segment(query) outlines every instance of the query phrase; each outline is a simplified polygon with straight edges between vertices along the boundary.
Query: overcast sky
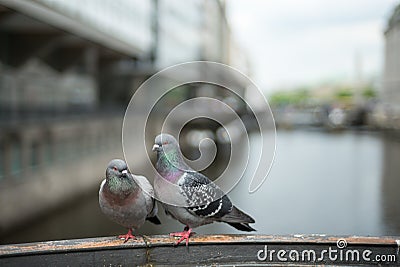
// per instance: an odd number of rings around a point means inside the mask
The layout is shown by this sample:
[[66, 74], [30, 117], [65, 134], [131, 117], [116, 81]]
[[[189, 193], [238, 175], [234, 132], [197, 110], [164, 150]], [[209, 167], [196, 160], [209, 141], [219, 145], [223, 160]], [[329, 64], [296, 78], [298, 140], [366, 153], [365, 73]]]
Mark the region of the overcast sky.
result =
[[387, 19], [396, 4], [400, 2], [399, 0], [301, 0], [297, 1], [289, 0], [231, 0], [226, 2], [228, 7], [228, 17], [236, 40], [250, 57], [255, 82], [266, 92], [282, 87], [286, 88], [303, 85], [311, 85], [328, 80], [349, 80], [356, 78], [355, 61], [361, 62], [363, 78], [382, 73], [384, 42], [383, 32], [386, 26]]

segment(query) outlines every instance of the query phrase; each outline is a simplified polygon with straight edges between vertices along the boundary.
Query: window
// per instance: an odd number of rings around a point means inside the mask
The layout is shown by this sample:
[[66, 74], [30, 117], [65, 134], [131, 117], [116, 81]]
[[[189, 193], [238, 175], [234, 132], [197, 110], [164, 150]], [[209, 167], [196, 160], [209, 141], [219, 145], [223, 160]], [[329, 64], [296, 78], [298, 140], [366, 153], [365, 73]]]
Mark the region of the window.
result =
[[0, 181], [4, 178], [5, 174], [3, 173], [5, 172], [4, 167], [4, 159], [5, 157], [4, 152], [5, 154], [4, 145], [2, 144], [0, 144]]
[[18, 175], [22, 170], [21, 148], [21, 144], [15, 141], [11, 143], [11, 171], [12, 175]]
[[31, 168], [35, 168], [39, 165], [40, 161], [39, 143], [37, 142], [33, 142], [31, 146], [30, 157], [30, 166]]

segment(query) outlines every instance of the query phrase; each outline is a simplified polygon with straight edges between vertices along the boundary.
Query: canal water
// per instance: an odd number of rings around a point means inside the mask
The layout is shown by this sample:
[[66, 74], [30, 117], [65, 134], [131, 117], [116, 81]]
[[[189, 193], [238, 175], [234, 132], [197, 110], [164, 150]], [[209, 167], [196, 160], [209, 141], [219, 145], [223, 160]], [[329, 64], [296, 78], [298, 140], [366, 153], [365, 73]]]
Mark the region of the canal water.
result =
[[[232, 202], [255, 218], [256, 222], [253, 227], [257, 229], [257, 234], [313, 234], [346, 235], [400, 235], [400, 174], [400, 139], [380, 133], [347, 131], [334, 133], [329, 133], [316, 130], [277, 131], [277, 147], [275, 159], [272, 169], [266, 181], [258, 191], [252, 194], [247, 193], [249, 179], [243, 179], [229, 194]], [[124, 233], [125, 229], [109, 221], [98, 209], [97, 188], [88, 194], [17, 231], [11, 233], [1, 239], [1, 243], [12, 243], [115, 235]], [[159, 213], [163, 225], [157, 226], [147, 223], [137, 234], [163, 234], [184, 229], [183, 225], [165, 216], [161, 207]], [[199, 227], [195, 231], [202, 234], [221, 233], [241, 233], [225, 224], [215, 223], [216, 224]], [[251, 138], [252, 145], [259, 145], [260, 141], [254, 134]]]

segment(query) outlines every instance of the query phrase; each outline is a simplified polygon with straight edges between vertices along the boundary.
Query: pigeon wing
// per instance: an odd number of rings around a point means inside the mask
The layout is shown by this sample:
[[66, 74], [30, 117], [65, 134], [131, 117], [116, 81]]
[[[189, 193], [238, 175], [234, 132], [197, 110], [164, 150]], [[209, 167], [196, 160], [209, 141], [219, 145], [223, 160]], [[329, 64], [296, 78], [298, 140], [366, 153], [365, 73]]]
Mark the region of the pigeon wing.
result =
[[188, 205], [187, 210], [193, 214], [205, 218], [213, 218], [217, 219], [227, 214], [232, 210], [233, 206], [228, 197], [224, 194], [222, 190], [203, 174], [194, 171], [192, 172], [185, 172], [180, 180], [178, 184], [181, 190], [181, 194], [184, 195]]
[[152, 196], [154, 195], [154, 190], [152, 186], [146, 177], [137, 175], [135, 175], [134, 178], [137, 182], [141, 188], [145, 197], [147, 210], [148, 212], [148, 217], [151, 217], [156, 216], [157, 212], [157, 206], [155, 200]]

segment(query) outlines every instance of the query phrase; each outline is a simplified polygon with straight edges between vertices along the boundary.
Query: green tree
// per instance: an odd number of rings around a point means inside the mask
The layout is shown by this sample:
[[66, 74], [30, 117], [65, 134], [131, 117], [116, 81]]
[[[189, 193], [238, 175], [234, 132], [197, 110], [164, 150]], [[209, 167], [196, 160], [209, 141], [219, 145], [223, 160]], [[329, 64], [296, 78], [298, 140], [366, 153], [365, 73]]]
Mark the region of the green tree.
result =
[[367, 86], [369, 87], [365, 87], [362, 92], [363, 97], [367, 99], [375, 98], [376, 96], [377, 95], [375, 89], [371, 86]]

